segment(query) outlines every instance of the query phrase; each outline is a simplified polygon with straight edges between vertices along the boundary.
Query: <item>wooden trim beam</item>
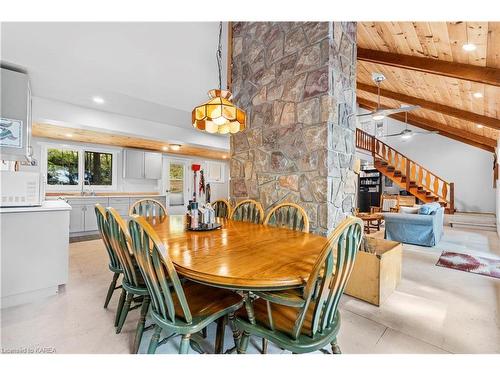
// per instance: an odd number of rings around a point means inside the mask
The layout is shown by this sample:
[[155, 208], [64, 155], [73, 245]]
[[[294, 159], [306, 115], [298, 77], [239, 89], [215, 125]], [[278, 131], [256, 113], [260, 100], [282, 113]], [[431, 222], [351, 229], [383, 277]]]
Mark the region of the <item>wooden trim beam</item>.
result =
[[228, 150], [215, 149], [207, 147], [194, 146], [187, 144], [183, 144], [179, 150], [163, 149], [171, 142], [167, 141], [146, 139], [118, 134], [84, 129], [65, 127], [56, 125], [34, 122], [32, 126], [32, 135], [37, 137], [67, 141], [72, 141], [130, 148], [135, 148], [156, 151], [173, 155], [182, 155], [198, 157], [210, 159], [229, 160], [230, 155]]
[[440, 60], [420, 57], [367, 49], [361, 48], [357, 48], [357, 59], [363, 61], [417, 71], [444, 76], [474, 82], [495, 86], [500, 86], [500, 69], [471, 65]]
[[[380, 95], [383, 97], [395, 100], [412, 105], [418, 105], [425, 109], [431, 110], [437, 112], [463, 120], [469, 121], [476, 124], [480, 124], [493, 129], [500, 130], [500, 120], [490, 117], [467, 111], [457, 108], [429, 101], [419, 98], [396, 92], [388, 91], [390, 90], [380, 89]], [[372, 85], [368, 85], [357, 81], [357, 89], [363, 91], [374, 94], [377, 94], [377, 87]]]
[[[490, 152], [494, 153], [497, 142], [490, 138], [468, 132], [461, 129], [452, 127], [435, 121], [422, 118], [408, 113], [408, 124], [415, 126], [428, 131], [439, 131], [440, 135], [453, 139]], [[362, 108], [370, 110], [375, 110], [377, 107], [377, 103], [357, 96], [357, 103]], [[390, 117], [403, 122], [405, 121], [405, 114], [403, 113], [390, 115]]]

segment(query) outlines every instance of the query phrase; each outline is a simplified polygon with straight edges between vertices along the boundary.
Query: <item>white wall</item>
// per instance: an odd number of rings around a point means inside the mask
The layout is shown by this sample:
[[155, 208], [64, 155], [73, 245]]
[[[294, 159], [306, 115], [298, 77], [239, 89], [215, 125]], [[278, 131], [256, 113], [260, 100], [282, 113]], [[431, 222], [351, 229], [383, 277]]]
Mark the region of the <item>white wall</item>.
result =
[[[33, 121], [69, 127], [133, 136], [149, 139], [168, 141], [175, 143], [188, 144], [210, 148], [229, 150], [229, 136], [213, 135], [197, 131], [191, 126], [175, 126], [178, 114], [172, 115], [163, 122], [156, 122], [136, 117], [126, 116], [79, 106], [55, 100], [37, 97], [33, 97]], [[190, 113], [186, 112], [186, 122], [191, 122]]]
[[[415, 136], [406, 142], [399, 137], [382, 138], [383, 141], [447, 181], [455, 183], [455, 206], [458, 211], [471, 212], [492, 213], [496, 212], [495, 201], [495, 190], [493, 186], [493, 154], [478, 148], [451, 139], [437, 134]], [[386, 134], [397, 133], [405, 128], [405, 123], [386, 117], [384, 128]], [[410, 125], [410, 129], [417, 131], [423, 131]]]

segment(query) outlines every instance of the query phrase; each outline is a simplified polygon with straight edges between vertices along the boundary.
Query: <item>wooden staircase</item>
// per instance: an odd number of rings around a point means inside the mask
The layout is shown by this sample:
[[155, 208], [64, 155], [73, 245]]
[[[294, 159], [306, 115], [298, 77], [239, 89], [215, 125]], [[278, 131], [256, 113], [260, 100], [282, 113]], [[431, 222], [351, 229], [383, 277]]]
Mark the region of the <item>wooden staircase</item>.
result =
[[452, 214], [455, 212], [454, 203], [454, 183], [448, 182], [441, 178], [373, 136], [359, 129], [356, 129], [356, 147], [371, 152], [374, 160], [374, 164], [375, 168], [390, 179], [401, 188], [405, 190], [423, 202], [427, 203], [432, 202], [438, 202], [444, 207], [447, 213]]

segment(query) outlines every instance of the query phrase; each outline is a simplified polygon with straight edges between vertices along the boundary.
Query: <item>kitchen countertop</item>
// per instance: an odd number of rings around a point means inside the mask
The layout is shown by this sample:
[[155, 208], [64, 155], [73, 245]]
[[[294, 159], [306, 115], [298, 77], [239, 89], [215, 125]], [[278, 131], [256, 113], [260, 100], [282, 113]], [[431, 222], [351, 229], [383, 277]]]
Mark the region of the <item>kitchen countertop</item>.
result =
[[56, 200], [60, 197], [67, 199], [82, 199], [105, 198], [116, 198], [151, 197], [165, 197], [165, 194], [151, 193], [138, 193], [140, 194], [134, 193], [96, 193], [96, 195], [85, 195], [83, 196], [79, 194], [77, 195], [66, 194], [62, 193], [57, 195], [46, 195], [47, 200]]
[[46, 200], [42, 202], [41, 206], [17, 207], [8, 207], [0, 208], [0, 214], [8, 213], [29, 212], [39, 212], [54, 211], [58, 211], [71, 210], [72, 208], [71, 206], [62, 200]]

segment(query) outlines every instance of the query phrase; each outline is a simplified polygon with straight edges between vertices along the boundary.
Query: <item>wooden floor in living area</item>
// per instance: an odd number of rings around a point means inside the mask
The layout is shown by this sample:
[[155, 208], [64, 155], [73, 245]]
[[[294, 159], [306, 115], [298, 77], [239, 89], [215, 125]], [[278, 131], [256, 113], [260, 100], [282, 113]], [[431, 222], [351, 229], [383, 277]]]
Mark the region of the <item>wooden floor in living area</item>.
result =
[[[470, 273], [435, 266], [442, 250], [447, 250], [500, 258], [500, 242], [496, 232], [472, 229], [446, 227], [444, 238], [437, 247], [433, 248], [405, 245], [403, 259], [403, 278], [398, 288], [380, 308], [347, 296], [341, 302], [342, 322], [339, 343], [344, 353], [500, 353], [500, 280]], [[56, 353], [129, 353], [138, 316], [138, 310], [132, 311], [121, 334], [115, 334], [113, 324], [118, 292], [113, 297], [109, 309], [105, 310], [102, 306], [111, 275], [107, 268], [106, 253], [100, 240], [70, 243], [70, 271], [69, 282], [59, 295], [45, 299], [37, 303], [1, 310], [1, 349], [6, 350], [28, 348], [54, 348]], [[157, 353], [176, 353], [178, 349], [178, 339], [173, 339], [158, 349]], [[215, 327], [210, 325], [206, 346], [206, 350], [213, 351]], [[140, 351], [144, 354], [152, 332], [147, 331], [143, 340]], [[249, 352], [257, 354], [260, 341], [252, 338]], [[227, 328], [225, 341], [226, 349], [233, 345], [231, 331]], [[270, 344], [269, 353], [281, 353], [282, 350]]]

